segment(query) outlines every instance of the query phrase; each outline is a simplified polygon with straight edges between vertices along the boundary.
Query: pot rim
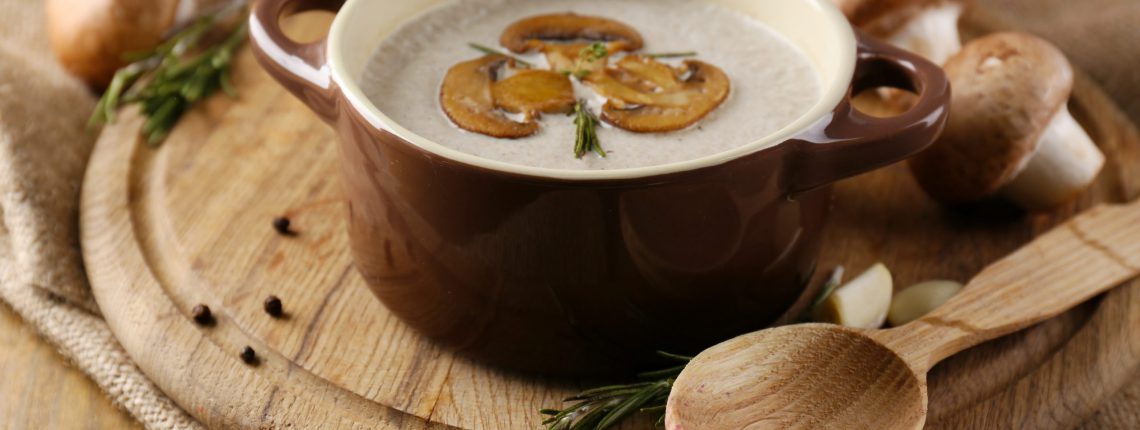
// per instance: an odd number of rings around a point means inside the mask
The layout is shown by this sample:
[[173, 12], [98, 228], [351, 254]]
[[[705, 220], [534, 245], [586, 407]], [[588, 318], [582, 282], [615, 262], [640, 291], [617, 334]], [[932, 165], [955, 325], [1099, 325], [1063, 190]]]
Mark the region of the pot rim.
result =
[[[651, 166], [605, 170], [560, 169], [529, 166], [484, 158], [454, 149], [426, 138], [404, 127], [379, 110], [366, 96], [346, 64], [346, 42], [352, 35], [359, 35], [362, 29], [351, 27], [356, 20], [345, 18], [364, 14], [360, 9], [367, 0], [348, 0], [337, 14], [328, 32], [327, 59], [328, 71], [339, 92], [352, 108], [374, 128], [386, 131], [422, 150], [456, 162], [503, 173], [549, 179], [582, 181], [636, 179], [689, 171], [722, 164], [774, 147], [795, 137], [830, 115], [848, 94], [856, 62], [856, 37], [845, 17], [830, 0], [795, 0], [806, 4], [813, 13], [799, 15], [794, 18], [815, 23], [813, 29], [825, 24], [840, 31], [833, 31], [835, 48], [829, 52], [840, 56], [835, 59], [836, 70], [829, 81], [821, 82], [821, 95], [814, 105], [798, 118], [779, 130], [762, 138], [726, 151], [688, 160]], [[731, 8], [762, 7], [781, 9], [786, 14], [792, 9], [787, 0], [748, 1], [744, 0], [719, 0], [721, 4]], [[429, 7], [402, 21], [406, 22], [433, 8]], [[820, 65], [813, 62], [820, 80], [825, 74], [819, 71]], [[459, 0], [448, 0], [434, 7], [441, 7]], [[796, 45], [802, 52], [805, 47]]]

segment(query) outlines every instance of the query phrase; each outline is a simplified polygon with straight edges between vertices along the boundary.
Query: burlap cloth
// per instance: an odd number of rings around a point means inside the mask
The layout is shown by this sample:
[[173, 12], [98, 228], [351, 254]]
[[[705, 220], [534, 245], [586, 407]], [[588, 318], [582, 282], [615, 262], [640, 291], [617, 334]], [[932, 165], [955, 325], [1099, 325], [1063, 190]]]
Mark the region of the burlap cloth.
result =
[[80, 186], [95, 137], [83, 127], [96, 100], [83, 85], [66, 74], [52, 59], [42, 28], [42, 8], [40, 0], [0, 0], [0, 298], [91, 379], [117, 404], [150, 429], [194, 429], [202, 427], [164, 395], [131, 361], [99, 314], [85, 277], [78, 245], [78, 206]]

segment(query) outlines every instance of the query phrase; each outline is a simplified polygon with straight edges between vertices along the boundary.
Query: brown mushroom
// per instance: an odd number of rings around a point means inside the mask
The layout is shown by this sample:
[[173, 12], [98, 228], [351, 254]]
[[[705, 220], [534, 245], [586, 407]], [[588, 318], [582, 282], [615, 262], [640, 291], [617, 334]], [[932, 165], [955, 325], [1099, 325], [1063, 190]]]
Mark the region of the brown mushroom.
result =
[[694, 60], [685, 61], [681, 69], [674, 69], [647, 57], [637, 56], [628, 56], [603, 72], [589, 76], [584, 80], [609, 101], [603, 106], [602, 119], [620, 128], [636, 132], [666, 132], [685, 128], [699, 121], [713, 111], [726, 99], [730, 89], [729, 79], [720, 69], [707, 63]]
[[551, 71], [530, 69], [520, 71], [511, 77], [495, 82], [492, 86], [492, 93], [495, 106], [508, 112], [526, 114], [528, 118], [535, 118], [541, 113], [562, 113], [569, 112], [576, 102], [572, 85], [568, 77], [560, 73]]
[[602, 17], [579, 15], [572, 13], [560, 13], [534, 16], [520, 20], [510, 25], [501, 35], [500, 42], [503, 46], [516, 53], [522, 53], [540, 49], [550, 40], [563, 41], [572, 41], [579, 40], [611, 42], [607, 45], [611, 52], [622, 51], [636, 51], [643, 46], [642, 36], [633, 28], [618, 21]]
[[466, 130], [499, 138], [520, 138], [532, 135], [538, 131], [538, 124], [532, 118], [523, 123], [513, 121], [497, 110], [493, 94], [493, 88], [498, 70], [510, 61], [508, 57], [501, 55], [487, 55], [480, 58], [459, 63], [449, 69], [444, 79], [440, 92], [441, 106], [447, 116], [458, 126]]
[[544, 54], [551, 69], [556, 72], [582, 78], [600, 71], [606, 67], [609, 58], [615, 51], [607, 45], [603, 45], [601, 53], [593, 49], [594, 44], [572, 43], [570, 44], [549, 44], [541, 46], [541, 50]]
[[682, 86], [681, 75], [685, 70], [678, 70], [647, 57], [637, 56], [626, 56], [612, 67], [606, 69], [601, 73], [587, 75], [583, 80], [602, 96], [607, 98], [614, 107], [622, 109], [644, 105], [675, 107], [691, 104], [691, 91], [686, 92]]
[[937, 64], [942, 64], [961, 49], [961, 43], [957, 25], [967, 0], [832, 0], [854, 25], [895, 45], [919, 54]]
[[95, 88], [102, 89], [106, 87], [117, 70], [126, 65], [123, 54], [149, 51], [162, 42], [164, 33], [173, 26], [180, 4], [175, 0], [49, 0], [44, 5], [47, 34], [56, 57], [68, 72]]
[[999, 33], [975, 40], [967, 45], [944, 66], [953, 88], [950, 119], [942, 136], [933, 146], [910, 161], [911, 170], [925, 190], [932, 196], [944, 202], [957, 203], [980, 199], [1000, 193], [1026, 209], [1036, 211], [1052, 208], [1072, 198], [1092, 182], [1105, 162], [1104, 156], [1070, 114], [1066, 105], [1073, 83], [1073, 72], [1067, 60], [1059, 50], [1044, 40], [1025, 33]]

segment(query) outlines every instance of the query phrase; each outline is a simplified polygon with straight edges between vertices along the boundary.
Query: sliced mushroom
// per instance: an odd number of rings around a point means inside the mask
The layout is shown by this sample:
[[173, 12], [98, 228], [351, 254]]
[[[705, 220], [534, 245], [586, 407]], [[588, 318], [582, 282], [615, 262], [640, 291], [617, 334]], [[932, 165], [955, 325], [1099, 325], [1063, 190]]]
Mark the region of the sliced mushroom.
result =
[[501, 35], [500, 44], [516, 53], [524, 53], [542, 48], [549, 40], [562, 41], [573, 41], [578, 40], [612, 42], [607, 44], [611, 52], [622, 51], [636, 51], [643, 46], [642, 36], [633, 28], [618, 21], [602, 17], [579, 15], [572, 13], [562, 13], [534, 16], [520, 20], [510, 25]]
[[833, 0], [853, 24], [862, 29], [895, 45], [919, 54], [937, 64], [942, 64], [961, 49], [961, 44], [958, 29], [958, 21], [964, 9], [964, 0]]
[[707, 63], [693, 60], [687, 60], [679, 70], [670, 68], [646, 57], [628, 56], [603, 73], [587, 77], [585, 81], [601, 94], [610, 100], [603, 106], [602, 119], [618, 127], [635, 132], [666, 132], [685, 128], [699, 121], [718, 107], [726, 99], [730, 89], [729, 79], [720, 69]]
[[627, 56], [618, 61], [613, 71], [613, 76], [620, 81], [625, 84], [645, 92], [658, 91], [671, 91], [680, 86], [681, 70], [675, 69], [666, 64], [656, 61], [650, 57], [642, 56]]
[[458, 126], [466, 130], [499, 138], [519, 138], [529, 136], [538, 131], [538, 124], [532, 118], [522, 123], [513, 121], [497, 110], [493, 95], [493, 88], [498, 69], [511, 60], [504, 55], [488, 55], [477, 59], [459, 63], [448, 70], [440, 90], [441, 106], [448, 117]]
[[1069, 113], [1066, 105], [1073, 83], [1073, 72], [1067, 60], [1059, 50], [1044, 40], [1025, 33], [998, 33], [975, 40], [948, 61], [944, 67], [954, 89], [951, 104], [952, 115], [941, 138], [927, 150], [912, 159], [909, 164], [917, 180], [931, 196], [948, 203], [961, 203], [1001, 194], [1030, 211], [1038, 211], [1050, 209], [1076, 196], [1094, 180], [1106, 160], [1095, 144]]
[[530, 69], [520, 71], [511, 77], [495, 82], [492, 86], [492, 93], [495, 106], [508, 112], [526, 114], [528, 118], [535, 118], [541, 113], [562, 113], [569, 112], [573, 107], [576, 101], [572, 85], [568, 77], [560, 73], [551, 71]]
[[672, 107], [685, 106], [691, 104], [693, 96], [692, 91], [684, 91], [682, 76], [685, 69], [678, 70], [647, 57], [637, 56], [627, 56], [602, 73], [586, 75], [583, 80], [602, 96], [607, 98], [614, 107], [622, 109], [646, 105]]
[[580, 78], [584, 78], [605, 68], [607, 64], [609, 56], [616, 52], [607, 46], [604, 54], [599, 56], [592, 55], [590, 50], [591, 44], [579, 43], [569, 44], [549, 44], [541, 46], [541, 50], [545, 55], [548, 63], [553, 71], [564, 74], [573, 75]]

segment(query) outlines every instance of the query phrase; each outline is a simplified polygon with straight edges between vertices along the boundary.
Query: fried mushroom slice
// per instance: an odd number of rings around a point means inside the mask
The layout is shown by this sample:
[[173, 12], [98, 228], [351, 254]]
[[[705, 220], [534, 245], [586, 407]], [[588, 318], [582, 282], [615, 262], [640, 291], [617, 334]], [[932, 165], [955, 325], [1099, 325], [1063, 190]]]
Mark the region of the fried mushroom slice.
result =
[[630, 106], [648, 105], [663, 106], [683, 106], [689, 103], [689, 96], [680, 91], [682, 83], [682, 70], [676, 69], [647, 57], [639, 56], [627, 56], [620, 60], [612, 67], [605, 69], [603, 73], [591, 74], [582, 80], [604, 97], [617, 108], [626, 108]]
[[609, 56], [618, 51], [612, 47], [613, 43], [606, 44], [604, 52], [598, 52], [591, 49], [592, 44], [579, 43], [543, 45], [540, 49], [545, 55], [548, 63], [553, 71], [582, 78], [601, 71], [607, 66]]
[[648, 56], [632, 55], [623, 58], [617, 62], [616, 66], [611, 75], [625, 84], [639, 89], [646, 92], [657, 91], [670, 91], [675, 89], [681, 84], [679, 71], [666, 64], [656, 61]]
[[598, 76], [586, 81], [608, 100], [602, 111], [602, 119], [615, 126], [632, 132], [665, 132], [683, 129], [701, 120], [723, 103], [730, 91], [730, 81], [723, 71], [710, 64], [694, 60], [685, 61], [681, 69], [674, 69], [647, 58], [630, 56]]
[[501, 35], [500, 44], [516, 53], [524, 53], [542, 48], [549, 40], [564, 41], [582, 40], [610, 42], [608, 46], [612, 52], [621, 51], [635, 51], [643, 47], [643, 39], [639, 32], [633, 28], [618, 21], [602, 17], [579, 15], [572, 13], [561, 13], [534, 16], [517, 21], [509, 26]]
[[532, 70], [523, 70], [508, 78], [495, 82], [492, 86], [492, 92], [495, 106], [508, 112], [525, 114], [529, 118], [535, 118], [541, 113], [565, 113], [570, 111], [576, 102], [573, 87], [568, 77], [560, 73], [546, 70]]
[[480, 58], [459, 63], [449, 69], [443, 81], [440, 92], [441, 107], [450, 120], [462, 129], [498, 138], [520, 138], [532, 135], [538, 131], [538, 123], [532, 120], [520, 123], [511, 120], [496, 109], [492, 88], [499, 68], [511, 60], [507, 57], [502, 55], [488, 55]]

